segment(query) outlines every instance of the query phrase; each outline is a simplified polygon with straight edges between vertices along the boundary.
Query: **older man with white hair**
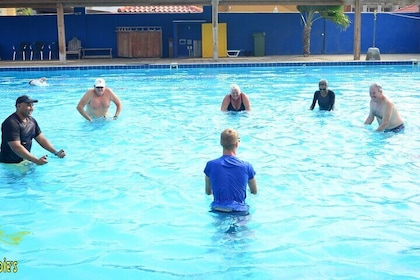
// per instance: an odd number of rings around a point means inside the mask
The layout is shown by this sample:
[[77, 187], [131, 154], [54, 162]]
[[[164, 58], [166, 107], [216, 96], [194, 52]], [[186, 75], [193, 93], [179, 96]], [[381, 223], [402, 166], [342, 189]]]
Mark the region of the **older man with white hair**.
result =
[[382, 132], [401, 132], [404, 128], [404, 124], [402, 119], [394, 103], [390, 98], [383, 94], [382, 87], [379, 83], [373, 83], [370, 87], [370, 95], [371, 99], [370, 104], [370, 111], [368, 116], [365, 122], [366, 125], [370, 125], [376, 117], [379, 126], [375, 131]]

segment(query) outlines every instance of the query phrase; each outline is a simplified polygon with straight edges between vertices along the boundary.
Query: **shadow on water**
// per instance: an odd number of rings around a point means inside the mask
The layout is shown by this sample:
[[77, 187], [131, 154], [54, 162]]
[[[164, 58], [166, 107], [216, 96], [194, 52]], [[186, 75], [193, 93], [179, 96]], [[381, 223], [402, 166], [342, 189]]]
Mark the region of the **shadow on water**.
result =
[[17, 182], [29, 175], [33, 174], [36, 169], [36, 165], [28, 161], [23, 161], [23, 162], [16, 164], [12, 164], [0, 163], [0, 177], [2, 181], [6, 186], [9, 182], [12, 185], [16, 185], [16, 181]]
[[217, 230], [216, 233], [217, 235], [222, 237], [229, 236], [233, 239], [238, 239], [247, 238], [252, 236], [252, 231], [250, 231], [247, 225], [251, 218], [251, 214], [245, 215], [237, 215], [229, 213], [210, 212], [214, 219], [213, 223]]
[[228, 111], [223, 113], [226, 114], [226, 115], [238, 118], [238, 119], [244, 117], [249, 117], [249, 112], [245, 111]]
[[211, 212], [210, 214], [213, 219], [212, 226], [215, 228], [211, 238], [211, 242], [216, 245], [211, 248], [209, 252], [213, 255], [219, 255], [224, 260], [216, 266], [222, 271], [233, 268], [237, 265], [238, 260], [241, 260], [241, 264], [244, 265], [250, 257], [249, 253], [249, 248], [255, 240], [255, 232], [249, 228], [249, 223], [251, 219], [251, 215], [244, 216], [240, 216], [228, 214]]
[[82, 124], [82, 129], [86, 131], [89, 131], [94, 130], [108, 126], [110, 123], [110, 122], [114, 121], [112, 117], [104, 117], [102, 118], [96, 118], [91, 121], [93, 122], [84, 121]]

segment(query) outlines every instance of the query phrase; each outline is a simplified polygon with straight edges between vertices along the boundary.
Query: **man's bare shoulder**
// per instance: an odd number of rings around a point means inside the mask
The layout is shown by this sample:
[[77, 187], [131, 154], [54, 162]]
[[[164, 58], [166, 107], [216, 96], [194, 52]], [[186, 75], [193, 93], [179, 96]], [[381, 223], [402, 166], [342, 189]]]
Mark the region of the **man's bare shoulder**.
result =
[[388, 96], [384, 95], [383, 105], [386, 107], [389, 107], [387, 108], [392, 107], [390, 108], [394, 107], [394, 103]]
[[89, 89], [85, 92], [85, 96], [90, 96], [94, 94], [94, 89]]
[[111, 89], [107, 88], [105, 88], [104, 92], [103, 90], [103, 95], [101, 97], [109, 99], [110, 98], [114, 95], [114, 93]]

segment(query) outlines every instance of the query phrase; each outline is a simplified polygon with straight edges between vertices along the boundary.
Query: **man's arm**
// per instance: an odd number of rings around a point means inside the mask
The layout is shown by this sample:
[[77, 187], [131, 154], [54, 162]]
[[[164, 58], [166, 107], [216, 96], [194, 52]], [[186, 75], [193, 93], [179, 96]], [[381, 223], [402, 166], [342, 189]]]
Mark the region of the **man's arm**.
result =
[[110, 89], [111, 97], [111, 101], [113, 101], [116, 106], [116, 111], [114, 117], [114, 118], [118, 117], [122, 109], [122, 104], [117, 95]]
[[86, 92], [79, 102], [77, 106], [77, 109], [82, 116], [87, 120], [90, 122], [93, 121], [84, 109], [85, 105], [88, 104], [89, 100], [90, 100], [90, 96], [89, 92], [90, 91]]
[[257, 183], [255, 177], [252, 179], [248, 180], [248, 185], [250, 190], [252, 194], [257, 194]]
[[369, 114], [367, 118], [364, 123], [366, 125], [370, 125], [373, 121], [375, 117], [373, 113], [372, 105], [372, 101], [371, 100], [370, 105]]
[[47, 160], [47, 156], [44, 156], [38, 159], [33, 155], [22, 145], [21, 145], [20, 141], [12, 141], [8, 142], [9, 145], [13, 151], [15, 153], [20, 157], [24, 159], [28, 160], [35, 163], [35, 164], [42, 165], [48, 162]]
[[46, 150], [52, 153], [58, 157], [62, 158], [66, 155], [65, 154], [63, 150], [57, 151], [45, 136], [41, 133], [34, 139]]
[[208, 176], [205, 176], [205, 191], [207, 195], [211, 195], [212, 193], [212, 191], [210, 179]]

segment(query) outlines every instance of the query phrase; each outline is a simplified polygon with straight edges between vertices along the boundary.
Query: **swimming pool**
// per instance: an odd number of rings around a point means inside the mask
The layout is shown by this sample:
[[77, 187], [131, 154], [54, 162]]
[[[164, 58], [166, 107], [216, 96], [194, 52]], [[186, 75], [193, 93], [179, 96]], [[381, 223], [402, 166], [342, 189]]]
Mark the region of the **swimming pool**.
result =
[[[47, 137], [55, 146], [66, 150], [68, 156], [62, 160], [51, 156], [46, 166], [0, 164], [1, 193], [0, 258], [18, 262], [18, 272], [5, 274], [10, 279], [179, 279], [415, 279], [420, 278], [419, 215], [420, 131], [419, 68], [397, 65], [348, 67], [263, 67], [187, 69], [136, 69], [10, 72], [0, 72], [0, 116], [2, 121], [13, 112], [15, 99], [24, 93], [39, 100], [33, 114]], [[243, 220], [230, 217], [217, 217], [207, 211], [212, 198], [205, 195], [203, 169], [208, 160], [220, 156], [219, 134], [226, 127], [237, 128], [241, 138], [238, 156], [254, 164], [259, 190], [258, 196], [247, 195], [252, 214]], [[88, 123], [77, 112], [76, 105], [83, 94], [100, 75], [118, 95], [124, 106], [119, 120]], [[398, 134], [374, 133], [377, 123], [364, 127], [369, 101], [368, 86], [375, 81], [382, 83], [384, 90], [395, 102], [406, 124], [405, 132]], [[237, 83], [250, 97], [254, 110], [250, 113], [228, 114], [219, 112], [221, 102], [231, 83]], [[308, 111], [320, 78], [328, 79], [330, 89], [336, 93], [336, 110], [332, 112]], [[49, 87], [29, 87], [28, 80], [48, 76]], [[35, 142], [32, 152], [40, 157], [44, 152]], [[237, 232], [226, 232], [233, 223], [237, 224]]]

